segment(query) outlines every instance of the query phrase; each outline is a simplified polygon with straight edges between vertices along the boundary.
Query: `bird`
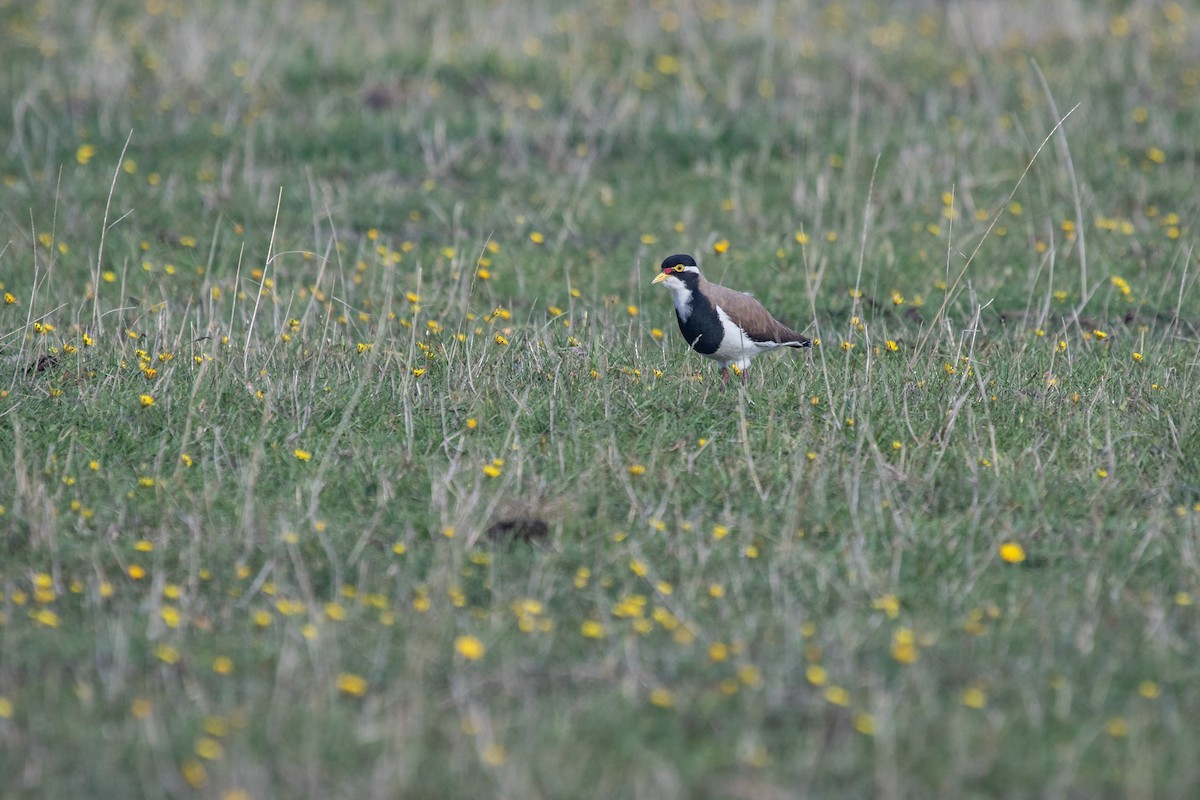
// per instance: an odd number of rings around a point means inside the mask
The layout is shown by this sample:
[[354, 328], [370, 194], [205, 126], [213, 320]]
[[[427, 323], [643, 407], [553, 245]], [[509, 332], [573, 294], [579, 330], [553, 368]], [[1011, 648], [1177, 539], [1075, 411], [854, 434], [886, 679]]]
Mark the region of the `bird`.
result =
[[694, 351], [721, 364], [723, 384], [728, 384], [730, 366], [734, 367], [746, 382], [748, 364], [757, 356], [781, 347], [811, 348], [812, 341], [777, 319], [757, 300], [750, 295], [708, 281], [701, 273], [694, 258], [685, 254], [676, 254], [663, 259], [659, 272], [651, 283], [664, 285], [670, 290], [680, 330], [685, 340]]

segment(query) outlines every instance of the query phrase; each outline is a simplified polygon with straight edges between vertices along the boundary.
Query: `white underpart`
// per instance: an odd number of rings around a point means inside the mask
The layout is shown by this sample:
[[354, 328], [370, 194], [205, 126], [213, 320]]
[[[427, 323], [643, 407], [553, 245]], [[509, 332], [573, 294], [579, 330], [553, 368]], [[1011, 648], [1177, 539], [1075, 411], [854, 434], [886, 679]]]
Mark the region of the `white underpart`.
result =
[[731, 319], [721, 307], [717, 305], [716, 310], [723, 327], [723, 339], [717, 351], [707, 357], [719, 361], [724, 367], [735, 366], [739, 371], [747, 368], [751, 360], [757, 356], [786, 345], [772, 341], [764, 342], [757, 342], [749, 338]]
[[680, 319], [686, 323], [692, 312], [692, 295], [686, 284], [678, 278], [673, 276], [668, 276], [664, 283], [671, 292], [674, 305]]

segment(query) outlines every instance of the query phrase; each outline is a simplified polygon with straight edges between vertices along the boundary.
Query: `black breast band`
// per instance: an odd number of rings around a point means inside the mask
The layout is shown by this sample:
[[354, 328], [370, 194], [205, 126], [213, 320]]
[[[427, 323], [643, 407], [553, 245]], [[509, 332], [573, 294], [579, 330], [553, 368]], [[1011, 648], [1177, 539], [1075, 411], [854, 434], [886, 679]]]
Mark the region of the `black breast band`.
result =
[[684, 338], [695, 351], [704, 355], [712, 355], [720, 346], [724, 336], [724, 330], [715, 308], [699, 291], [693, 291], [692, 296], [691, 312], [686, 322], [676, 314], [681, 332]]

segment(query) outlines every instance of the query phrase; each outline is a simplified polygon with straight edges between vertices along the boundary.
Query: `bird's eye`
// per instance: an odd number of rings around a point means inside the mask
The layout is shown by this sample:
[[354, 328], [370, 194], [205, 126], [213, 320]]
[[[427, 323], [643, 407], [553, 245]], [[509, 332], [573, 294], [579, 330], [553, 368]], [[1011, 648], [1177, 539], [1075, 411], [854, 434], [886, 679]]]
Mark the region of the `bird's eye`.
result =
[[685, 266], [683, 265], [677, 265], [673, 267], [673, 271], [679, 273], [685, 271]]

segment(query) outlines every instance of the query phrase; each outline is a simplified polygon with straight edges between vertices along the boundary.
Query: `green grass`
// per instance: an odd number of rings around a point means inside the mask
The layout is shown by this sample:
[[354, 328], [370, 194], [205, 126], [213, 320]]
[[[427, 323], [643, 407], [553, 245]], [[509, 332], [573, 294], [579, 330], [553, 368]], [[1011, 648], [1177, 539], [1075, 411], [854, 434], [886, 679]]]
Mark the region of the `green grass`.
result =
[[[0, 2], [4, 70], [0, 368], [0, 797], [885, 797], [1192, 797], [1199, 787], [1200, 421], [1193, 394], [1200, 357], [1196, 251], [1197, 17], [1176, 4], [1080, 5], [1048, 16], [1038, 3], [1006, 3], [1003, 12], [933, 4], [543, 3], [263, 4]], [[648, 285], [661, 258], [691, 251], [710, 278], [753, 293], [821, 346], [756, 361], [745, 385], [722, 389], [716, 367], [685, 349], [666, 292]], [[1003, 544], [1020, 545], [1021, 564], [1000, 557]]]

